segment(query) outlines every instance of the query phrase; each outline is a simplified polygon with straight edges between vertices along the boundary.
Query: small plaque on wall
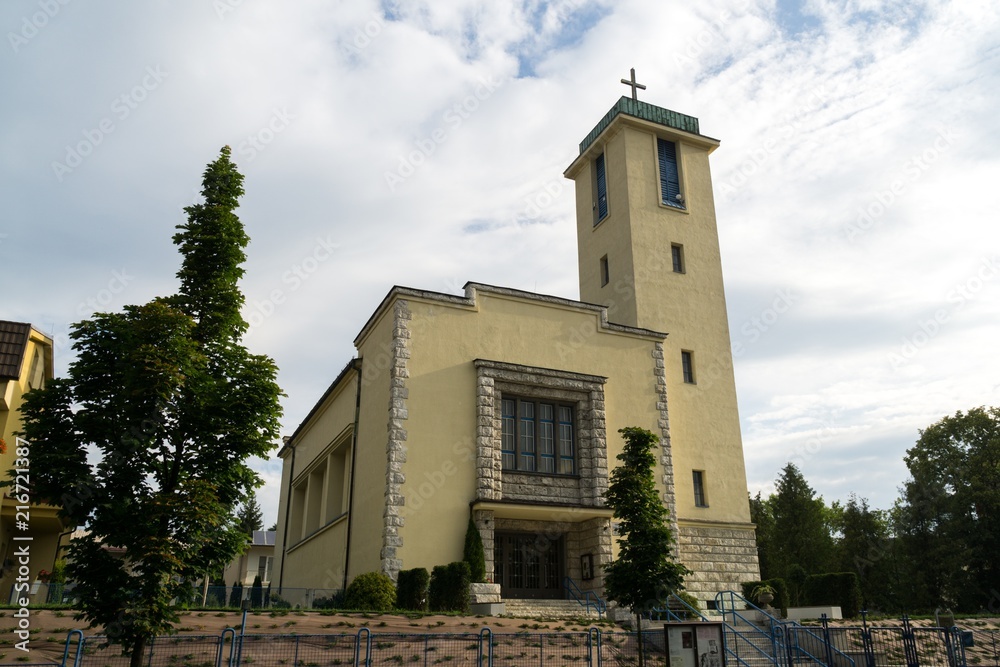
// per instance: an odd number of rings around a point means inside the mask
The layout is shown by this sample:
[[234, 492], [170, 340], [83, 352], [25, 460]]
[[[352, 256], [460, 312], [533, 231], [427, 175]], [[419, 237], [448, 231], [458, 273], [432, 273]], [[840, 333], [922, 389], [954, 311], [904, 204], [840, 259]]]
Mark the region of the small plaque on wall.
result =
[[593, 561], [593, 555], [588, 553], [581, 556], [581, 578], [584, 580], [591, 580], [594, 578]]

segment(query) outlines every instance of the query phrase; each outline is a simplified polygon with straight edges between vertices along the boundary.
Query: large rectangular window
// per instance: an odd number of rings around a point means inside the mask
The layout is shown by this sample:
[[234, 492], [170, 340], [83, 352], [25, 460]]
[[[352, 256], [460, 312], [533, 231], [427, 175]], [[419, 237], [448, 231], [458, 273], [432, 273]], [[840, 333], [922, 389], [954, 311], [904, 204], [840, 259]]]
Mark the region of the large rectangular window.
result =
[[595, 205], [596, 212], [595, 225], [606, 217], [608, 212], [607, 183], [605, 161], [605, 156], [603, 153], [595, 159], [596, 189], [596, 193], [597, 197]]
[[693, 479], [694, 499], [696, 507], [708, 507], [707, 498], [705, 490], [705, 486], [704, 471], [698, 470], [693, 470]]
[[546, 401], [505, 396], [502, 400], [502, 464], [504, 470], [571, 475], [575, 473], [575, 448], [572, 406]]
[[661, 203], [678, 208], [685, 208], [683, 195], [680, 190], [679, 175], [677, 159], [676, 143], [658, 138], [657, 146], [661, 192]]

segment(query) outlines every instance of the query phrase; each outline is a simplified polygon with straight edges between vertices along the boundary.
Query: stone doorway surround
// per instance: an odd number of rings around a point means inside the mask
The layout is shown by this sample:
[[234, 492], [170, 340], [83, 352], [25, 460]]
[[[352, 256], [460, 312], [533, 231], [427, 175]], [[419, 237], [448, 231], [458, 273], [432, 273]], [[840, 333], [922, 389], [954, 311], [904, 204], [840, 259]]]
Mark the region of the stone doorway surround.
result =
[[[473, 518], [483, 540], [486, 563], [487, 582], [495, 582], [495, 567], [494, 558], [496, 533], [532, 533], [543, 539], [563, 539], [563, 576], [571, 578], [582, 591], [592, 591], [599, 595], [603, 594], [603, 564], [609, 563], [612, 555], [611, 511], [604, 508], [537, 506], [491, 502], [475, 502], [473, 506]], [[584, 559], [591, 568], [592, 579], [583, 579]]]

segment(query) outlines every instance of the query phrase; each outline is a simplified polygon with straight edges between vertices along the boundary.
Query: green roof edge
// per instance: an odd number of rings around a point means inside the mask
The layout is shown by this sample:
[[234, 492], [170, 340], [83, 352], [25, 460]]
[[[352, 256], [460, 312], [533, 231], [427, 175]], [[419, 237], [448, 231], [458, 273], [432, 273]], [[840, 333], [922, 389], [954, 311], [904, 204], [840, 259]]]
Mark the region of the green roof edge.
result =
[[610, 110], [588, 134], [580, 144], [580, 154], [583, 154], [596, 139], [610, 124], [617, 115], [622, 114], [628, 115], [676, 129], [700, 135], [698, 118], [676, 112], [641, 101], [622, 96]]

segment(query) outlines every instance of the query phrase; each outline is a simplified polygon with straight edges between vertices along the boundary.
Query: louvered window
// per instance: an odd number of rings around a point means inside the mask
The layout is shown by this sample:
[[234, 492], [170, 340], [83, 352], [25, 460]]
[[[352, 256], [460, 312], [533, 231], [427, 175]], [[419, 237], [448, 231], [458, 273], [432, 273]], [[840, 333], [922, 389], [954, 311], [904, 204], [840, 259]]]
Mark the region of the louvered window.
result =
[[605, 163], [605, 157], [603, 153], [595, 160], [597, 203], [596, 201], [597, 216], [595, 221], [595, 225], [606, 217], [608, 213], [607, 186]]
[[672, 142], [657, 138], [657, 144], [661, 193], [661, 200], [663, 204], [678, 208], [685, 209], [683, 198], [680, 191], [679, 177], [677, 161], [676, 144]]

